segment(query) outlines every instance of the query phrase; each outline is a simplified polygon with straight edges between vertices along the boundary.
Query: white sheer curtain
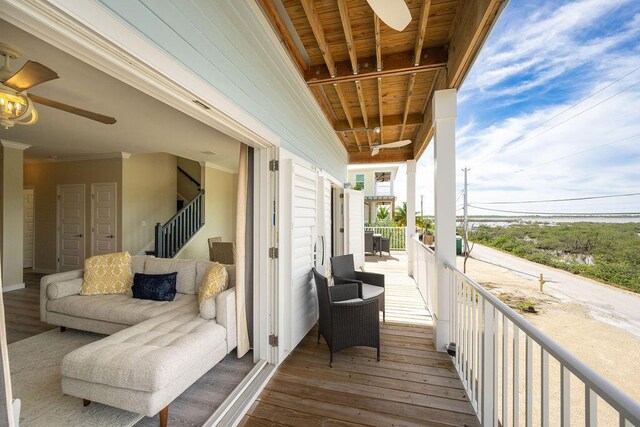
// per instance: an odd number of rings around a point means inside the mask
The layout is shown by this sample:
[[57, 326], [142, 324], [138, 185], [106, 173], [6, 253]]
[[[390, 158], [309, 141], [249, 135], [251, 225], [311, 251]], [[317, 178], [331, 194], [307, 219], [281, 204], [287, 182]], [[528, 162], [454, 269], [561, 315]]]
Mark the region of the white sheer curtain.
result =
[[237, 200], [236, 217], [236, 263], [236, 303], [237, 325], [237, 354], [239, 358], [245, 355], [248, 351], [250, 347], [248, 332], [245, 300], [246, 288], [245, 290], [246, 264], [246, 225], [247, 219], [246, 215], [248, 186], [248, 148], [245, 144], [241, 144], [239, 163]]

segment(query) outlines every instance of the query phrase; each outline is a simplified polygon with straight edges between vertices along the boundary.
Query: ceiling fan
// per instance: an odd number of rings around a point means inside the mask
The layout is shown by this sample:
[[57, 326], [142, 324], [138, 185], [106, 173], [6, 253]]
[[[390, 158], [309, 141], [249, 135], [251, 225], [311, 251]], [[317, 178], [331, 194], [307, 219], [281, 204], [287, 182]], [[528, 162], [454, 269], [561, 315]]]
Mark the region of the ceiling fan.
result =
[[411, 15], [408, 7], [404, 0], [366, 0], [377, 16], [386, 24], [397, 31], [403, 31], [411, 21]]
[[41, 64], [30, 60], [25, 63], [21, 69], [14, 73], [10, 70], [10, 60], [20, 58], [23, 54], [18, 48], [0, 42], [0, 55], [4, 56], [4, 64], [0, 69], [0, 125], [7, 129], [16, 124], [29, 125], [36, 124], [39, 115], [33, 105], [35, 103], [43, 105], [87, 118], [105, 124], [113, 124], [117, 122], [115, 118], [93, 112], [72, 106], [50, 99], [26, 92], [28, 90], [42, 83], [59, 78], [56, 72]]
[[411, 144], [412, 140], [402, 140], [394, 142], [382, 144], [377, 140], [376, 139], [376, 144], [371, 147], [371, 155], [374, 156], [378, 155], [380, 152], [380, 150], [393, 148], [397, 148], [405, 146]]

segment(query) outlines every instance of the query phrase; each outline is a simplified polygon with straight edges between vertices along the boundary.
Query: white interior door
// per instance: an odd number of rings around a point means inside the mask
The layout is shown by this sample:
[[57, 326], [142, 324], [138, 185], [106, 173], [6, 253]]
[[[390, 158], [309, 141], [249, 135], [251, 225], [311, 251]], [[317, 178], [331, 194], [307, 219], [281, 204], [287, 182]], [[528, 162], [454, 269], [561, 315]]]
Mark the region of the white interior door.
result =
[[104, 184], [91, 184], [92, 210], [92, 255], [100, 255], [117, 252], [117, 187], [116, 183], [108, 183]]
[[346, 189], [344, 190], [345, 208], [345, 216], [344, 220], [345, 226], [345, 254], [353, 254], [355, 267], [358, 268], [364, 266], [364, 262], [365, 258], [364, 253], [364, 193], [361, 191]]
[[23, 262], [23, 268], [33, 268], [34, 258], [33, 259], [34, 249], [34, 189], [24, 189], [24, 195], [23, 199], [24, 207], [23, 211], [24, 219], [23, 232], [24, 238], [23, 251], [24, 249]]
[[281, 189], [280, 201], [282, 218], [280, 224], [281, 273], [286, 273], [280, 275], [282, 291], [279, 305], [281, 309], [283, 321], [279, 332], [284, 338], [281, 342], [281, 361], [293, 350], [315, 324], [318, 318], [317, 296], [311, 270], [314, 266], [315, 247], [318, 234], [318, 175], [316, 170], [290, 159], [281, 161], [280, 177]]
[[58, 271], [65, 271], [83, 268], [85, 256], [85, 188], [84, 184], [76, 184], [72, 185], [61, 185], [57, 187], [58, 207]]

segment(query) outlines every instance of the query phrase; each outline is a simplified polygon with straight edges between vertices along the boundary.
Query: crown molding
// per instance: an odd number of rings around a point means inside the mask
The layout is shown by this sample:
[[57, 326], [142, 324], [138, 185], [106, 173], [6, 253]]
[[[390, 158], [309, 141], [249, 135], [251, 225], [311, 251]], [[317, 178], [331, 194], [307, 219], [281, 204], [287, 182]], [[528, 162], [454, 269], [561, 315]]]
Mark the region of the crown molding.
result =
[[223, 172], [229, 173], [232, 174], [236, 174], [239, 172], [232, 170], [234, 169], [227, 168], [211, 162], [209, 161], [200, 161], [199, 164], [203, 167], [219, 170]]
[[31, 147], [31, 145], [18, 142], [10, 141], [6, 140], [2, 140], [1, 143], [3, 147], [8, 148], [18, 149], [23, 151]]
[[59, 158], [45, 158], [25, 159], [24, 164], [34, 164], [57, 163], [68, 162], [85, 161], [96, 160], [115, 159], [119, 158], [124, 159], [128, 159], [131, 157], [131, 153], [127, 152], [116, 152], [112, 153], [105, 153], [90, 155], [79, 156], [75, 156]]

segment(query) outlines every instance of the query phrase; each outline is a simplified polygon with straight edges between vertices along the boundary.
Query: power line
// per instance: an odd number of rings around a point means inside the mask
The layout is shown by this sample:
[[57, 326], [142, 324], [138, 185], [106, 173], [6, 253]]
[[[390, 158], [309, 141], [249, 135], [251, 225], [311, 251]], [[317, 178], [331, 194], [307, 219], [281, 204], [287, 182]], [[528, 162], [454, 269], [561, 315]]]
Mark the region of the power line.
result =
[[573, 153], [562, 157], [539, 163], [531, 165], [526, 168], [520, 169], [512, 172], [515, 173], [519, 173], [531, 169], [531, 168], [552, 163], [572, 157], [592, 151], [601, 148], [608, 146], [628, 140], [640, 136], [640, 133], [634, 135], [611, 142], [592, 147], [588, 149]]
[[522, 211], [517, 211], [498, 209], [485, 208], [473, 205], [469, 205], [470, 208], [478, 209], [486, 211], [498, 212], [505, 213], [524, 214], [535, 215], [563, 215], [567, 216], [578, 215], [600, 216], [613, 215], [624, 215], [637, 214], [637, 212], [613, 212], [603, 213], [581, 212], [544, 212]]
[[[503, 147], [483, 159], [482, 162], [493, 158], [510, 147], [508, 147], [509, 145], [526, 136], [550, 122], [581, 104], [587, 100], [598, 94], [637, 71], [640, 70], [640, 66], [631, 71], [589, 95], [562, 111], [556, 114], [529, 131], [507, 142]], [[573, 116], [565, 121], [560, 123], [554, 127], [556, 127], [577, 116], [623, 92], [636, 85], [640, 82], [638, 82], [626, 88], [612, 96], [589, 108]], [[535, 138], [543, 133], [540, 133], [527, 140]], [[553, 127], [542, 132], [544, 133], [549, 130], [553, 129]]]
[[627, 197], [632, 196], [636, 196], [640, 195], [640, 193], [627, 193], [623, 194], [604, 195], [598, 196], [590, 196], [574, 198], [553, 199], [541, 200], [514, 201], [505, 201], [483, 202], [478, 202], [477, 204], [487, 205], [504, 204], [525, 204], [534, 203], [557, 202], [575, 201], [584, 200], [601, 199], [608, 198]]

